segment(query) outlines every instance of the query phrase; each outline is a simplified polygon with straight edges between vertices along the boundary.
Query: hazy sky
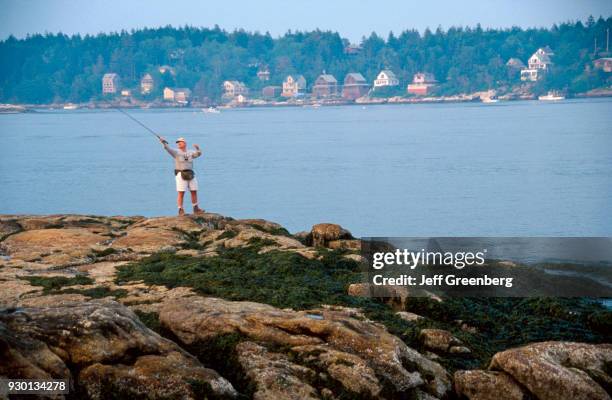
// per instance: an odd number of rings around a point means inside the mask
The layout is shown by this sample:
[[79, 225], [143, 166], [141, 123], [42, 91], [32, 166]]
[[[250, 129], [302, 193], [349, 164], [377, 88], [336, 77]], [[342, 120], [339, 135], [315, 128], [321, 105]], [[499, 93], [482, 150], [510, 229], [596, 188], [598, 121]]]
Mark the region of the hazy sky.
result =
[[507, 27], [515, 25], [525, 27], [542, 26], [549, 27], [553, 23], [586, 18], [590, 15], [607, 17], [612, 16], [612, 0], [388, 0], [194, 0], [0, 0], [0, 38], [4, 39], [11, 34], [21, 38], [28, 33], [56, 32], [73, 33], [97, 33], [149, 26], [176, 25], [212, 26], [216, 24], [225, 29], [243, 28], [250, 30], [268, 31], [274, 36], [281, 35], [289, 29], [296, 30], [328, 29], [340, 32], [343, 37], [356, 41], [373, 31], [385, 36], [392, 30], [397, 33], [408, 28], [415, 28], [421, 31], [427, 27], [435, 28], [440, 25], [444, 28], [454, 25], [474, 25], [479, 22], [484, 27]]

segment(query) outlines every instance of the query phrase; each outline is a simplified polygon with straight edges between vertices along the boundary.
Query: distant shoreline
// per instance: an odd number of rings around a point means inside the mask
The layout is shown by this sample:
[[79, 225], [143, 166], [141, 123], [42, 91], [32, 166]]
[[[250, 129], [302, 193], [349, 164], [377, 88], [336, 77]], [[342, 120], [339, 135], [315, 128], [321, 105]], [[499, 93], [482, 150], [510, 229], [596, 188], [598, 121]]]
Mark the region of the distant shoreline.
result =
[[[221, 110], [238, 108], [299, 107], [312, 108], [324, 106], [362, 106], [408, 104], [437, 104], [460, 103], [488, 103], [475, 95], [462, 94], [462, 95], [431, 97], [403, 98], [398, 96], [386, 98], [371, 98], [358, 101], [351, 101], [340, 99], [306, 99], [281, 102], [258, 100], [241, 103], [214, 105], [202, 103], [179, 104], [151, 102], [102, 102], [98, 101], [83, 103], [67, 103], [33, 104], [22, 103], [14, 104], [0, 104], [0, 114], [8, 114], [32, 112], [43, 109], [59, 110], [64, 109], [68, 110], [87, 109], [93, 110], [118, 108], [133, 109], [203, 109], [212, 108]], [[612, 89], [602, 89], [594, 91], [576, 94], [568, 99], [601, 98], [607, 98], [612, 97]], [[518, 98], [499, 98], [500, 102], [534, 101], [539, 99], [534, 95]]]

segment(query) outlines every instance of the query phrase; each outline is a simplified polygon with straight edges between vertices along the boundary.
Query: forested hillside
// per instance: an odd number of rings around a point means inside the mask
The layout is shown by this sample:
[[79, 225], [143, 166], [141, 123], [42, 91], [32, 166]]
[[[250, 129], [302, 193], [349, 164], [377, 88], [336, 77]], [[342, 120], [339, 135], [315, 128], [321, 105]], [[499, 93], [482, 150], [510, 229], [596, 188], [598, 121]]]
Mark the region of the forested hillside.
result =
[[[106, 72], [119, 73], [123, 87], [136, 88], [142, 75], [148, 71], [156, 79], [156, 89], [150, 97], [158, 96], [165, 85], [191, 88], [195, 97], [215, 99], [221, 95], [223, 81], [227, 79], [243, 80], [253, 91], [267, 84], [280, 84], [287, 74], [298, 73], [305, 75], [309, 85], [323, 71], [333, 74], [341, 82], [346, 72], [361, 72], [370, 83], [382, 67], [391, 68], [404, 86], [416, 71], [432, 72], [441, 83], [438, 90], [445, 94], [469, 92], [519, 83], [517, 75], [510, 73], [505, 64], [510, 57], [519, 57], [525, 64], [530, 55], [540, 47], [549, 45], [555, 53], [553, 71], [535, 86], [537, 90], [558, 89], [576, 93], [611, 84], [609, 74], [591, 68], [593, 59], [605, 56], [606, 30], [612, 27], [612, 17], [554, 25], [548, 29], [491, 29], [456, 27], [422, 32], [408, 30], [383, 38], [374, 33], [363, 38], [355, 55], [345, 49], [350, 44], [337, 33], [328, 31], [288, 32], [277, 39], [268, 34], [239, 31], [228, 32], [219, 28], [167, 27], [89, 36], [55, 34], [33, 35], [24, 39], [8, 38], [0, 42], [0, 102], [45, 103], [56, 101], [86, 101], [101, 96], [101, 77]], [[270, 82], [259, 82], [256, 72], [263, 65], [269, 66]], [[177, 74], [160, 74], [157, 68], [162, 65], [171, 65]]]

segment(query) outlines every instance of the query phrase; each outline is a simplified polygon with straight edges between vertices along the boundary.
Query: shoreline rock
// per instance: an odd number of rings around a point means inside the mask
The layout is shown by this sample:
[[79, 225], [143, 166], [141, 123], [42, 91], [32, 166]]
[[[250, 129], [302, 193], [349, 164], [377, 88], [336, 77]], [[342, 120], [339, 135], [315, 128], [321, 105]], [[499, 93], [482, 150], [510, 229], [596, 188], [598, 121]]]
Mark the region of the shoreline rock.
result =
[[[612, 344], [591, 344], [566, 341], [530, 343], [494, 353], [477, 343], [488, 336], [495, 325], [459, 312], [456, 303], [433, 296], [417, 299], [396, 288], [377, 288], [345, 278], [334, 281], [337, 271], [350, 271], [360, 259], [358, 242], [347, 230], [336, 224], [316, 224], [311, 231], [292, 235], [277, 223], [258, 219], [235, 219], [207, 212], [198, 216], [146, 218], [142, 217], [66, 215], [34, 216], [0, 215], [0, 359], [0, 377], [71, 378], [78, 398], [106, 398], [111, 390], [118, 390], [130, 397], [177, 397], [198, 398], [213, 394], [227, 398], [243, 396], [261, 399], [307, 398], [440, 399], [465, 398], [475, 400], [527, 399], [610, 399], [611, 386]], [[290, 293], [263, 286], [260, 275], [251, 276], [249, 291], [237, 284], [213, 298], [206, 285], [226, 285], [233, 276], [211, 276], [191, 284], [217, 264], [245, 272], [256, 257], [263, 276], [281, 260], [295, 291], [313, 279], [315, 296], [327, 280], [333, 280], [320, 304], [288, 308]], [[605, 328], [606, 312], [600, 310], [580, 317], [597, 325], [578, 325], [591, 335]], [[276, 307], [264, 303], [273, 301], [261, 295], [254, 301], [234, 301], [218, 298], [251, 299], [259, 292], [276, 296]], [[166, 267], [168, 275], [159, 280], [155, 274]], [[488, 318], [489, 307], [473, 309]], [[472, 369], [486, 364], [492, 356], [487, 370]], [[537, 301], [538, 309], [550, 307]], [[292, 263], [300, 274], [292, 275]], [[135, 272], [124, 280], [125, 271]]]
[[[173, 332], [183, 344], [187, 346], [209, 341], [221, 335], [238, 334], [250, 340], [276, 347], [287, 346], [294, 348], [298, 353], [307, 346], [329, 346], [330, 351], [347, 353], [361, 364], [374, 370], [385, 381], [378, 383], [394, 387], [394, 392], [401, 393], [419, 387], [437, 397], [443, 397], [450, 389], [450, 376], [440, 365], [427, 359], [382, 328], [369, 322], [358, 320], [343, 312], [326, 309], [319, 309], [302, 311], [282, 310], [264, 304], [249, 302], [235, 302], [209, 297], [187, 297], [162, 305], [159, 316], [161, 325]], [[405, 370], [406, 365], [412, 366], [414, 370]], [[327, 365], [326, 360], [318, 360], [323, 365]], [[318, 350], [325, 354], [330, 352]]]
[[95, 300], [40, 308], [5, 309], [0, 311], [0, 350], [4, 360], [0, 367], [0, 376], [33, 379], [71, 379], [72, 391], [83, 391], [91, 399], [107, 398], [109, 388], [130, 396], [147, 395], [161, 397], [183, 395], [197, 396], [189, 380], [197, 379], [207, 384], [215, 395], [233, 397], [237, 394], [230, 383], [213, 370], [206, 368], [198, 361], [174, 343], [161, 337], [143, 325], [135, 314], [124, 306], [112, 301], [99, 301]]
[[541, 400], [609, 400], [612, 387], [612, 378], [609, 374], [609, 369], [612, 362], [612, 344], [594, 344], [550, 341], [530, 344], [500, 352], [494, 355], [487, 370], [457, 371], [454, 376], [456, 394], [472, 400], [493, 400], [500, 399], [499, 395], [503, 393], [503, 399], [519, 400], [529, 398]]

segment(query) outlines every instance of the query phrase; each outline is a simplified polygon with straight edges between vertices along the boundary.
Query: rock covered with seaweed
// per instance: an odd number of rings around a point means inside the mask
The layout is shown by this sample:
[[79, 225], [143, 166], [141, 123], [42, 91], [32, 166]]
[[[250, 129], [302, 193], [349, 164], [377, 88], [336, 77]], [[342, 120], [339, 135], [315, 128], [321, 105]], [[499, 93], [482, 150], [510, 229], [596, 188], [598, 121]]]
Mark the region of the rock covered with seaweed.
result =
[[465, 398], [472, 399], [527, 398], [611, 398], [611, 313], [589, 299], [451, 299], [398, 297], [397, 301], [359, 296], [361, 284], [359, 242], [346, 229], [334, 224], [317, 224], [311, 231], [293, 235], [276, 223], [258, 219], [237, 220], [212, 213], [198, 216], [150, 218], [65, 215], [41, 216], [0, 216], [0, 358], [0, 377], [27, 378], [69, 378], [73, 397], [108, 398], [112, 396], [162, 398], [226, 398], [243, 397], [260, 399], [345, 398]]

